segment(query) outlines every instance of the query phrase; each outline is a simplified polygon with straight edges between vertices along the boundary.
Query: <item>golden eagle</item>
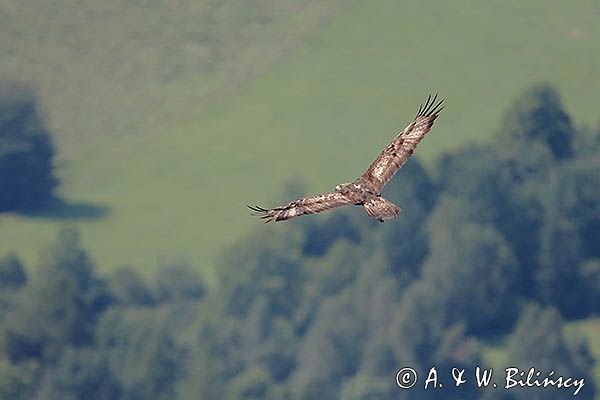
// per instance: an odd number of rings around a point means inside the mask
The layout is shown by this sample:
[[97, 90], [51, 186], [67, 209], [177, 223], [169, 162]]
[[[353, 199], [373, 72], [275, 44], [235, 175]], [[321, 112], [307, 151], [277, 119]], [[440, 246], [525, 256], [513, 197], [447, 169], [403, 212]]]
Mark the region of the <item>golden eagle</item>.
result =
[[443, 99], [436, 103], [437, 95], [429, 96], [425, 104], [421, 106], [414, 120], [388, 144], [364, 174], [351, 183], [340, 184], [335, 187], [335, 191], [299, 199], [278, 207], [267, 209], [257, 206], [247, 206], [253, 211], [255, 215], [267, 220], [265, 222], [286, 220], [301, 215], [318, 213], [345, 205], [362, 205], [369, 216], [377, 219], [381, 222], [395, 218], [401, 210], [399, 207], [382, 197], [381, 192], [385, 185], [407, 161], [420, 141], [430, 129], [442, 108]]

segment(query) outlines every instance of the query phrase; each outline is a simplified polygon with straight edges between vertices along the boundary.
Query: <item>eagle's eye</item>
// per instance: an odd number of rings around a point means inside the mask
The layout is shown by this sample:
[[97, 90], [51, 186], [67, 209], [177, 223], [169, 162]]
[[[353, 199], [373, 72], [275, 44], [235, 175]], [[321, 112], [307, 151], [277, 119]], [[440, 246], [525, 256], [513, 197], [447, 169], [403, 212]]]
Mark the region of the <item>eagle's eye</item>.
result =
[[335, 191], [340, 191], [341, 189], [341, 185], [339, 184], [335, 186]]

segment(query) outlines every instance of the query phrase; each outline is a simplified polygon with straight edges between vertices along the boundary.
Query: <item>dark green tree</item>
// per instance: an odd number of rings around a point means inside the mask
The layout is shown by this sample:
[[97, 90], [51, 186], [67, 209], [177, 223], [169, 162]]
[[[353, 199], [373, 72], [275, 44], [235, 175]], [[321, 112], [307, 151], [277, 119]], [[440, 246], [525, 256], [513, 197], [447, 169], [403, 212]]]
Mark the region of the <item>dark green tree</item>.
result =
[[20, 293], [14, 308], [6, 318], [2, 338], [2, 346], [13, 362], [32, 358], [47, 361], [56, 360], [67, 345], [80, 346], [90, 343], [93, 338], [95, 324], [98, 317], [110, 301], [107, 288], [103, 281], [95, 276], [94, 267], [86, 252], [82, 249], [77, 231], [67, 228], [60, 232], [57, 242], [51, 246], [43, 253], [42, 262], [35, 277]]
[[593, 315], [600, 315], [600, 258], [595, 258], [584, 261], [581, 265], [580, 268], [584, 283], [585, 281], [584, 292], [588, 295], [581, 306], [589, 311]]
[[24, 268], [19, 258], [13, 254], [9, 254], [0, 260], [0, 322], [4, 317], [14, 306], [19, 290], [26, 284], [27, 278]]
[[586, 258], [593, 257], [600, 257], [600, 250], [597, 239], [600, 235], [600, 174], [598, 174], [598, 166], [600, 162], [600, 153], [580, 158], [559, 169], [553, 176], [549, 186], [549, 193], [547, 207], [547, 220], [551, 222], [557, 219], [563, 219], [571, 221], [579, 233], [582, 249], [582, 257]]
[[206, 290], [204, 281], [198, 273], [185, 263], [168, 264], [160, 268], [156, 278], [155, 300], [159, 302], [171, 302], [179, 300], [200, 300], [203, 296]]
[[169, 309], [145, 308], [113, 308], [104, 313], [98, 324], [96, 332], [95, 350], [107, 357], [109, 369], [118, 377], [123, 389], [123, 399], [131, 400], [154, 399], [173, 399], [176, 394], [176, 385], [186, 363], [182, 346], [177, 341], [174, 335]]
[[579, 267], [584, 260], [600, 256], [597, 239], [600, 235], [600, 176], [597, 170], [597, 157], [586, 157], [564, 165], [554, 171], [545, 192], [544, 202], [545, 210], [544, 221], [540, 233], [540, 249], [538, 257], [539, 266], [535, 276], [538, 296], [540, 301], [558, 308], [566, 317], [571, 318], [586, 316], [594, 312], [585, 305], [593, 305], [588, 302], [589, 292], [581, 289], [589, 286], [587, 278]]
[[266, 298], [270, 314], [289, 316], [294, 314], [302, 299], [305, 276], [304, 267], [302, 263], [302, 248], [304, 239], [302, 231], [291, 225], [280, 228], [286, 230], [275, 235], [273, 231], [267, 229], [255, 236], [245, 240], [241, 240], [236, 244], [228, 249], [218, 268], [221, 286], [221, 302], [225, 308], [225, 312], [237, 317], [246, 315], [256, 300], [261, 297]]
[[340, 391], [340, 400], [385, 400], [394, 397], [390, 395], [390, 379], [385, 379], [364, 374], [358, 374], [353, 377], [345, 380]]
[[330, 215], [324, 215], [320, 218], [311, 220], [305, 219], [300, 222], [304, 231], [304, 241], [302, 249], [302, 253], [307, 256], [322, 256], [337, 241], [341, 239], [345, 239], [353, 243], [359, 243], [362, 237], [360, 225], [356, 214], [357, 210], [342, 209], [332, 211]]
[[377, 234], [370, 233], [378, 238], [370, 246], [376, 245], [380, 242], [387, 260], [398, 283], [403, 286], [409, 283], [419, 275], [420, 267], [428, 252], [429, 239], [423, 222], [435, 203], [438, 194], [437, 187], [427, 172], [417, 159], [411, 159], [391, 182], [386, 186], [384, 196], [400, 206], [403, 211], [393, 222], [376, 227]]
[[149, 306], [154, 305], [155, 301], [151, 290], [135, 268], [128, 267], [120, 267], [111, 274], [109, 282], [111, 292], [115, 300], [122, 305], [131, 306]]
[[469, 334], [487, 334], [508, 331], [514, 322], [519, 297], [520, 271], [510, 246], [504, 238], [492, 225], [472, 222], [479, 217], [474, 216], [470, 204], [464, 200], [443, 195], [428, 222], [431, 240], [430, 253], [423, 267], [423, 279], [432, 283], [435, 289], [435, 296], [441, 297], [445, 316], [450, 323], [463, 322]]
[[0, 359], [0, 398], [4, 400], [19, 400], [29, 398], [33, 398], [36, 387], [37, 379], [41, 372], [40, 364], [34, 361], [23, 363], [16, 365], [12, 364], [8, 359]]
[[544, 144], [556, 159], [565, 159], [571, 157], [573, 153], [573, 139], [575, 132], [571, 119], [565, 111], [557, 91], [548, 84], [538, 84], [528, 89], [522, 93], [505, 114], [501, 127], [500, 134], [503, 145], [513, 154], [531, 157], [531, 144], [536, 142]]
[[122, 398], [123, 390], [118, 378], [111, 369], [106, 355], [91, 348], [77, 350], [69, 348], [62, 355], [55, 365], [51, 368], [46, 368], [40, 387], [35, 398], [42, 400], [71, 400], [86, 399], [109, 400]]
[[222, 307], [211, 302], [222, 300], [217, 296], [209, 296], [206, 302], [202, 316], [198, 322], [196, 331], [197, 339], [190, 344], [190, 359], [185, 372], [178, 383], [178, 392], [184, 398], [192, 398], [225, 399], [232, 380], [245, 370], [245, 360], [254, 356], [245, 354], [251, 349], [244, 349], [240, 335], [242, 331], [243, 323], [239, 320], [223, 313]]
[[[544, 188], [543, 181], [521, 177], [517, 165], [521, 160], [511, 158], [500, 154], [494, 146], [474, 146], [443, 157], [439, 165], [440, 177], [440, 184], [447, 195], [462, 199], [468, 204], [468, 213], [470, 221], [486, 225], [491, 225], [503, 235], [520, 265], [521, 281], [522, 292], [530, 291], [537, 262], [537, 254], [539, 247], [539, 232], [544, 210], [538, 194]], [[452, 222], [456, 224], [461, 224], [460, 219]]]
[[308, 276], [308, 281], [305, 285], [309, 286], [308, 292], [313, 292], [319, 296], [331, 296], [336, 294], [345, 288], [352, 285], [359, 271], [364, 265], [365, 261], [364, 256], [364, 250], [351, 241], [344, 238], [339, 238], [328, 249], [326, 253], [319, 257], [310, 257], [306, 262], [306, 272]]
[[53, 163], [54, 149], [51, 136], [37, 112], [35, 99], [33, 93], [28, 89], [22, 86], [7, 84], [0, 84], [0, 212], [10, 210], [28, 210], [43, 207], [52, 197], [57, 181], [53, 173]]
[[265, 298], [260, 298], [254, 304], [241, 327], [239, 353], [241, 357], [240, 363], [249, 368], [260, 366], [269, 373], [269, 379], [278, 382], [285, 380], [293, 369], [295, 365], [295, 358], [298, 345], [298, 338], [294, 333], [293, 320], [279, 317], [269, 312], [268, 303]]
[[270, 398], [270, 391], [272, 384], [269, 373], [261, 367], [255, 366], [246, 370], [232, 380], [227, 399], [236, 400], [261, 400]]
[[[542, 379], [551, 371], [555, 371], [554, 376], [584, 378], [586, 384], [576, 397], [585, 399], [593, 399], [596, 389], [590, 374], [592, 370], [593, 362], [587, 343], [579, 338], [571, 339], [564, 333], [564, 321], [555, 308], [543, 308], [534, 304], [529, 304], [523, 311], [509, 339], [507, 346], [507, 365], [527, 371], [532, 367], [541, 372]], [[572, 388], [565, 389], [545, 388], [526, 388], [522, 389], [514, 388], [510, 392], [510, 399], [554, 399], [558, 397], [566, 397], [573, 395]], [[564, 393], [560, 396], [557, 393]]]
[[[444, 296], [440, 295], [434, 283], [429, 280], [420, 279], [407, 287], [400, 303], [391, 317], [393, 320], [387, 334], [388, 349], [392, 349], [396, 367], [407, 366], [414, 368], [420, 375], [427, 374], [432, 366], [436, 367], [441, 382], [452, 382], [451, 371], [453, 367], [462, 368], [470, 368], [474, 365], [478, 365], [481, 359], [479, 347], [475, 339], [466, 335], [464, 323], [460, 320], [453, 319], [446, 314], [445, 301]], [[471, 398], [476, 396], [475, 387], [465, 387], [455, 388], [449, 385], [444, 385], [443, 389], [436, 391], [426, 391], [419, 393], [421, 398], [430, 399], [437, 399], [441, 394], [445, 398]], [[408, 399], [413, 397], [414, 393], [407, 391], [396, 392], [398, 397]], [[391, 374], [392, 380], [396, 371]]]
[[298, 353], [297, 366], [291, 379], [291, 392], [293, 398], [301, 400], [318, 398], [325, 400], [339, 398], [340, 385], [344, 378], [354, 375], [357, 371], [361, 357], [365, 331], [362, 319], [358, 314], [352, 296], [352, 291], [349, 289], [339, 294], [326, 299], [320, 308], [316, 318], [301, 341]]
[[18, 289], [25, 285], [27, 278], [22, 262], [15, 254], [9, 254], [0, 260], [0, 289]]

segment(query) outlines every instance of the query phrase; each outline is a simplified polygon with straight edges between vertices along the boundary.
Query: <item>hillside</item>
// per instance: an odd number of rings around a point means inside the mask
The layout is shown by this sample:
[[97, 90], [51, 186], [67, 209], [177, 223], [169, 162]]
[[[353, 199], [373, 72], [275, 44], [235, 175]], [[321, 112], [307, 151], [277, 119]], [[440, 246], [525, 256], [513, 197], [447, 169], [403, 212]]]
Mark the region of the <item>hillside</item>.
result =
[[[420, 146], [417, 155], [431, 165], [436, 155], [470, 141], [489, 141], [505, 107], [521, 89], [537, 81], [549, 81], [559, 89], [569, 113], [579, 122], [594, 126], [598, 123], [596, 94], [600, 88], [596, 67], [600, 62], [600, 26], [596, 23], [600, 9], [592, 3], [532, 2], [473, 3], [465, 1], [424, 5], [417, 1], [333, 2], [310, 3], [256, 1], [257, 10], [243, 2], [209, 2], [166, 9], [152, 2], [143, 7], [133, 2], [93, 3], [75, 7], [72, 2], [28, 8], [17, 3], [0, 5], [1, 77], [29, 81], [39, 92], [41, 104], [60, 149], [59, 173], [67, 206], [28, 217], [9, 215], [0, 217], [0, 254], [13, 249], [32, 263], [36, 252], [65, 223], [80, 226], [85, 245], [104, 268], [127, 264], [152, 270], [160, 260], [186, 259], [203, 269], [209, 268], [222, 247], [245, 231], [262, 228], [246, 213], [246, 203], [275, 204], [285, 182], [298, 177], [306, 182], [308, 191], [324, 191], [359, 174], [398, 129], [404, 127], [429, 92], [438, 90], [446, 99], [447, 106], [431, 134]], [[81, 210], [104, 210], [96, 215]]]

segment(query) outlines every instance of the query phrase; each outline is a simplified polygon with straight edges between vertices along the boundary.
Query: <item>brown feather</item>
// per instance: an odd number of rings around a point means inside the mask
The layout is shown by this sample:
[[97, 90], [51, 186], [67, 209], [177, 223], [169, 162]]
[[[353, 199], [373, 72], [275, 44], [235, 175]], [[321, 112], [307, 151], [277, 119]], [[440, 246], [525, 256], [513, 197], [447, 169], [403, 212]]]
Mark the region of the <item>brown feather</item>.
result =
[[302, 198], [281, 206], [270, 209], [266, 209], [256, 206], [247, 206], [257, 214], [253, 214], [267, 220], [264, 222], [281, 221], [293, 218], [297, 216], [308, 214], [315, 214], [345, 205], [352, 204], [351, 200], [343, 194], [339, 192], [330, 192]]
[[444, 100], [440, 100], [436, 105], [437, 95], [432, 98], [430, 96], [425, 104], [420, 107], [415, 119], [387, 145], [367, 170], [357, 181], [364, 182], [378, 194], [379, 194], [387, 183], [406, 162], [413, 153], [417, 145], [431, 128], [433, 124], [443, 107], [440, 107]]
[[393, 219], [401, 212], [401, 208], [392, 203], [388, 200], [382, 197], [373, 197], [364, 203], [364, 209], [368, 216], [377, 219], [382, 222], [385, 220]]

